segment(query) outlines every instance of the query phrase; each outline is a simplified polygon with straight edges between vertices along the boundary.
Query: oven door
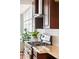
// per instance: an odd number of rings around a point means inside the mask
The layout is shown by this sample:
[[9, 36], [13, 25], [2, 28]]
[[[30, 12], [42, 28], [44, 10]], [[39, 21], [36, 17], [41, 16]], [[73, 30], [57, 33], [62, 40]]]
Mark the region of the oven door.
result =
[[31, 59], [32, 53], [32, 51], [30, 49], [26, 48], [25, 47], [24, 55], [25, 59]]

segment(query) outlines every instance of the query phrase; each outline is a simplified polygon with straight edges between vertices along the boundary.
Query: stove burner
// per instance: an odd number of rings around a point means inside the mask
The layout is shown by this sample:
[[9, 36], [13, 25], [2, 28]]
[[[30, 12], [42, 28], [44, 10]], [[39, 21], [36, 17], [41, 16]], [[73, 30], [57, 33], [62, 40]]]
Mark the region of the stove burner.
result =
[[29, 42], [27, 43], [33, 46], [45, 46], [50, 45], [50, 44], [39, 42]]

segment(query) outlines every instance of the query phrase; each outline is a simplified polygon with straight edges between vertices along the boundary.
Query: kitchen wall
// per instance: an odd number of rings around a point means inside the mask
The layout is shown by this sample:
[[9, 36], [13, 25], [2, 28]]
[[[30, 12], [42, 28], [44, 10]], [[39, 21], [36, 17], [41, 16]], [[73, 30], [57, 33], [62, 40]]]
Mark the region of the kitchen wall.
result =
[[24, 49], [24, 44], [22, 40], [20, 40], [20, 51], [23, 51]]
[[23, 23], [23, 16], [24, 15], [20, 14], [20, 34], [24, 33], [23, 32], [23, 26], [24, 28]]
[[59, 29], [37, 29], [38, 32], [43, 33], [47, 33], [51, 35], [52, 35], [53, 39], [52, 37], [53, 41], [53, 45], [55, 45], [59, 47]]
[[22, 14], [28, 9], [30, 5], [22, 4], [20, 4], [20, 14]]

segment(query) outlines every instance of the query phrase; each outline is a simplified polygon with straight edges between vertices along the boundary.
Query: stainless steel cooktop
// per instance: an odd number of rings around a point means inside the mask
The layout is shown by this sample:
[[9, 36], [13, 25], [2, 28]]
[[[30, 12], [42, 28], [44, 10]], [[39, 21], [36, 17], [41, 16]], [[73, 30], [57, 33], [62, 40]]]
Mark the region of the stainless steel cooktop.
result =
[[39, 42], [26, 42], [32, 46], [45, 46], [50, 45], [50, 44]]

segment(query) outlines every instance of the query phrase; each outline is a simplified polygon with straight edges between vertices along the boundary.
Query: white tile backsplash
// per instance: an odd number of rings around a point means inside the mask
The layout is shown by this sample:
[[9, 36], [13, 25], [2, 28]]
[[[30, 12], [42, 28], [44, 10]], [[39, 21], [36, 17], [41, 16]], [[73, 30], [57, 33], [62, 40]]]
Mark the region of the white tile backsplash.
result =
[[47, 34], [52, 35], [53, 39], [52, 37], [53, 41], [53, 45], [59, 46], [59, 29], [37, 29], [38, 32], [43, 33], [49, 33]]

